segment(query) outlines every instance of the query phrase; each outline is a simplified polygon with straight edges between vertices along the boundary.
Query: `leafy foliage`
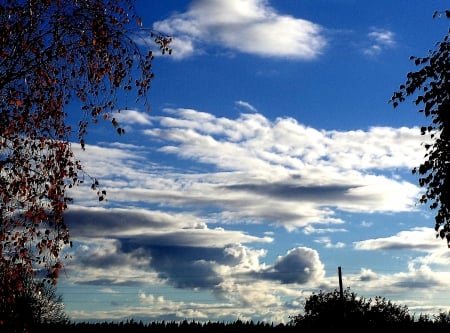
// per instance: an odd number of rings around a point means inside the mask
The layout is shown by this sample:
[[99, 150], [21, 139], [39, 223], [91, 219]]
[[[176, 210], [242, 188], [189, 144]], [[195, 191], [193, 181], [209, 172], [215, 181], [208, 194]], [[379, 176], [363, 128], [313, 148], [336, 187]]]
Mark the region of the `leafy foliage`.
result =
[[[112, 114], [118, 110], [118, 94], [133, 95], [148, 106], [147, 95], [153, 75], [152, 68], [153, 55], [146, 40], [157, 44], [163, 53], [170, 53], [169, 44], [171, 39], [141, 28], [141, 20], [134, 12], [132, 0], [65, 0], [11, 0], [0, 3], [0, 231], [0, 306], [9, 307], [17, 302], [20, 294], [24, 289], [23, 277], [43, 269], [49, 282], [56, 284], [63, 265], [59, 255], [62, 248], [71, 245], [70, 234], [64, 219], [64, 212], [72, 200], [67, 195], [67, 189], [80, 183], [83, 168], [72, 152], [70, 139], [74, 132], [84, 150], [88, 124], [97, 122], [101, 119], [111, 122], [119, 134], [125, 133]], [[67, 122], [69, 105], [81, 105], [80, 120], [74, 128]], [[99, 200], [103, 200], [107, 192], [99, 190], [97, 180], [93, 179], [92, 188], [97, 191]], [[5, 319], [0, 317], [0, 327]]]
[[[414, 72], [409, 72], [406, 76], [406, 80], [393, 95], [390, 100], [395, 108], [408, 98], [412, 98], [415, 105], [419, 107], [418, 112], [422, 113], [429, 121], [428, 126], [421, 126], [421, 135], [428, 135], [432, 143], [425, 144], [425, 161], [419, 166], [414, 168], [412, 172], [419, 175], [419, 184], [427, 190], [419, 200], [421, 204], [429, 204], [429, 208], [437, 211], [435, 217], [435, 228], [437, 237], [445, 238], [450, 245], [450, 49], [449, 32], [440, 42], [436, 43], [435, 48], [424, 57], [411, 56], [410, 58], [419, 69]], [[435, 12], [434, 17], [443, 16], [450, 17], [450, 11]]]

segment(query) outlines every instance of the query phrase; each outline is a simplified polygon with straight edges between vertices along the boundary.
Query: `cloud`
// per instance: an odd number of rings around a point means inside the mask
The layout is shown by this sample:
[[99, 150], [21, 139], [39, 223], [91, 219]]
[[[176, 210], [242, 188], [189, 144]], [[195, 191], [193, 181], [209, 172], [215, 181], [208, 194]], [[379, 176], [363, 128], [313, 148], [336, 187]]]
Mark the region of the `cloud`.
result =
[[[222, 304], [218, 303], [212, 307], [201, 303], [189, 303], [169, 301], [160, 296], [155, 296], [141, 292], [137, 295], [143, 308], [136, 307], [133, 318], [150, 316], [144, 309], [150, 306], [155, 308], [150, 311], [154, 320], [160, 317], [166, 320], [172, 315], [174, 320], [181, 320], [186, 313], [195, 314], [197, 319], [218, 318], [231, 319], [240, 308], [249, 319], [256, 318], [284, 321], [285, 311], [281, 297], [292, 293], [282, 285], [301, 284], [305, 287], [315, 285], [325, 277], [324, 267], [316, 251], [306, 247], [298, 247], [277, 258], [272, 266], [261, 262], [267, 251], [250, 247], [244, 244], [270, 243], [272, 239], [267, 237], [261, 238], [234, 231], [220, 229], [210, 230], [205, 226], [184, 217], [137, 209], [107, 209], [72, 207], [68, 212], [66, 219], [76, 243], [73, 258], [66, 266], [66, 274], [74, 285], [101, 286], [97, 293], [117, 295], [117, 304], [123, 305], [120, 288], [135, 287], [145, 288], [150, 285], [177, 290], [189, 289], [212, 291], [217, 298], [228, 302]], [[117, 318], [127, 318], [128, 307], [120, 311], [116, 310], [107, 312], [87, 313], [82, 312], [70, 313], [79, 320], [100, 319], [113, 315]], [[192, 228], [193, 240], [186, 242], [190, 237], [185, 235], [171, 236]], [[210, 234], [206, 237], [202, 236], [203, 231]]]
[[[85, 161], [87, 172], [96, 175], [107, 190], [107, 196], [117, 206], [159, 210], [162, 206], [168, 211], [183, 207], [192, 214], [188, 219], [203, 226], [209, 223], [238, 224], [247, 222], [282, 226], [288, 231], [321, 225], [329, 229], [333, 224], [342, 224], [343, 220], [335, 216], [337, 211], [365, 213], [382, 212], [402, 212], [414, 210], [419, 191], [418, 187], [402, 177], [401, 170], [408, 171], [422, 160], [420, 131], [416, 128], [401, 128], [373, 127], [366, 131], [325, 131], [307, 127], [290, 118], [278, 118], [272, 121], [257, 113], [239, 115], [236, 119], [220, 118], [208, 113], [189, 109], [166, 109], [166, 115], [151, 117], [152, 127], [143, 130], [144, 137], [139, 140], [141, 144], [148, 140], [146, 149], [136, 145], [101, 147], [88, 146], [86, 152], [77, 150], [77, 157]], [[178, 171], [176, 164], [170, 166], [156, 163], [158, 154], [172, 157], [179, 161], [189, 161], [191, 169], [182, 168]], [[72, 189], [71, 194], [78, 204], [92, 205], [92, 198], [78, 189]]]
[[147, 125], [151, 125], [150, 116], [148, 113], [139, 112], [138, 110], [125, 110], [127, 111], [117, 113], [113, 116], [122, 124], [132, 124]]
[[[449, 281], [450, 275], [447, 269], [437, 270], [433, 270], [430, 266], [424, 265], [418, 265], [416, 266], [409, 264], [404, 272], [392, 272], [378, 273], [366, 268], [362, 268], [359, 272], [351, 273], [346, 273], [344, 267], [343, 278], [345, 285], [351, 286], [352, 290], [358, 290], [358, 294], [368, 298], [380, 295], [382, 289], [382, 296], [396, 304], [408, 304], [409, 313], [417, 315], [427, 313], [441, 313], [443, 307], [448, 307], [450, 304], [442, 298], [442, 294], [450, 287]], [[429, 306], [424, 308], [422, 300], [439, 299], [441, 305], [435, 307]], [[412, 298], [411, 293], [414, 295]]]
[[[311, 290], [332, 289], [336, 286], [335, 276], [328, 278], [317, 250], [303, 244], [283, 251], [282, 256], [275, 252], [278, 228], [297, 236], [311, 238], [311, 243], [336, 251], [348, 251], [343, 241], [332, 241], [328, 234], [347, 233], [349, 229], [343, 213], [360, 214], [409, 212], [414, 210], [419, 189], [409, 181], [410, 168], [421, 161], [420, 143], [423, 139], [418, 128], [375, 127], [357, 131], [327, 131], [308, 127], [289, 117], [269, 119], [256, 112], [240, 114], [234, 118], [218, 117], [210, 113], [181, 108], [164, 110], [163, 114], [139, 123], [144, 135], [139, 137], [139, 143], [88, 145], [85, 152], [73, 143], [76, 157], [81, 159], [90, 174], [95, 174], [107, 191], [107, 201], [98, 202], [94, 193], [89, 197], [89, 184], [68, 191], [74, 201], [65, 214], [74, 241], [73, 258], [66, 267], [69, 283], [97, 289], [99, 297], [114, 290], [118, 302], [134, 296], [139, 305], [97, 313], [70, 313], [78, 318], [124, 318], [132, 312], [134, 318], [142, 317], [183, 319], [184, 315], [191, 313], [201, 318], [232, 320], [239, 311], [244, 318], [272, 321], [286, 318], [286, 305], [301, 301]], [[427, 276], [425, 267], [448, 264], [448, 259], [443, 252], [433, 258], [437, 250], [432, 245], [433, 231], [417, 228], [380, 239], [369, 239], [354, 243], [356, 249], [376, 253], [380, 250], [411, 248], [419, 250], [427, 255], [410, 261], [414, 265], [404, 276], [367, 271], [345, 274], [345, 281], [365, 296], [388, 285], [397, 296], [410, 291], [406, 287], [420, 288], [413, 283], [416, 276]], [[198, 292], [199, 301], [194, 303], [176, 302], [145, 291], [132, 296], [119, 288], [164, 288], [168, 295], [190, 290]], [[158, 304], [158, 308], [148, 310], [148, 304]], [[211, 308], [211, 298], [220, 302]], [[242, 231], [242, 225], [251, 226], [246, 232]], [[133, 113], [132, 119], [141, 119], [139, 114]]]
[[323, 244], [326, 248], [342, 248], [346, 246], [345, 243], [341, 242], [338, 242], [335, 244], [332, 243], [329, 237], [321, 237], [315, 240], [315, 242], [319, 244]]
[[286, 255], [278, 258], [273, 266], [262, 272], [261, 277], [264, 279], [268, 279], [280, 281], [282, 283], [292, 283], [305, 284], [322, 280], [325, 276], [324, 267], [320, 260], [319, 255], [315, 250], [303, 247], [299, 247], [288, 251]]
[[172, 56], [179, 59], [189, 56], [197, 52], [202, 52], [202, 46], [209, 44], [215, 44], [231, 50], [267, 57], [302, 59], [307, 60], [316, 58], [320, 55], [327, 43], [321, 26], [312, 22], [287, 15], [280, 14], [264, 0], [196, 0], [191, 3], [188, 10], [183, 13], [177, 13], [166, 19], [154, 23], [153, 29], [172, 35], [174, 39], [172, 46], [173, 51]]
[[[161, 125], [143, 132], [151, 138], [162, 138], [167, 142], [159, 148], [160, 152], [211, 165], [224, 173], [208, 174], [208, 181], [202, 184], [205, 192], [212, 190], [219, 191], [220, 195], [213, 195], [215, 204], [229, 211], [234, 204], [241, 218], [245, 217], [245, 212], [255, 217], [259, 215], [277, 221], [288, 228], [303, 227], [314, 221], [328, 223], [333, 221], [333, 213], [329, 208], [333, 206], [349, 211], [406, 211], [414, 208], [414, 202], [419, 190], [415, 185], [401, 179], [387, 177], [370, 170], [394, 170], [398, 168], [409, 168], [421, 161], [420, 144], [421, 140], [417, 129], [377, 127], [364, 131], [322, 131], [306, 127], [291, 118], [279, 118], [272, 122], [259, 114], [242, 114], [235, 120], [214, 117], [186, 109], [170, 110], [167, 116], [153, 120]], [[261, 205], [265, 202], [277, 202], [271, 205]], [[390, 192], [384, 191], [387, 187], [392, 188]], [[298, 202], [303, 202], [300, 210]]]
[[257, 112], [257, 110], [254, 106], [247, 102], [239, 100], [234, 103], [238, 106], [253, 112]]
[[395, 34], [391, 31], [384, 29], [379, 29], [373, 28], [367, 35], [370, 45], [363, 49], [363, 53], [368, 56], [377, 56], [385, 50], [394, 47], [396, 44], [395, 38]]
[[[185, 214], [171, 214], [140, 209], [98, 208], [86, 208], [74, 206], [66, 213], [66, 221], [70, 228], [72, 237], [84, 245], [77, 252], [78, 264], [95, 272], [107, 271], [112, 272], [103, 274], [96, 273], [82, 278], [84, 284], [119, 284], [140, 285], [151, 272], [157, 272], [158, 279], [165, 280], [179, 288], [191, 287], [202, 288], [213, 287], [219, 284], [222, 278], [215, 271], [216, 266], [225, 265], [239, 266], [241, 261], [247, 262], [248, 253], [254, 251], [246, 248], [241, 244], [250, 243], [268, 243], [273, 240], [267, 236], [262, 238], [248, 235], [239, 231], [227, 231], [221, 228], [210, 229], [196, 217]], [[253, 252], [257, 255], [252, 261], [257, 264], [257, 258], [264, 252]], [[124, 263], [130, 263], [134, 268], [130, 267], [128, 272]], [[112, 277], [121, 270], [120, 278]], [[78, 271], [73, 266], [71, 270]]]
[[415, 228], [411, 230], [401, 231], [396, 235], [388, 237], [376, 239], [372, 239], [358, 242], [355, 243], [355, 249], [360, 250], [368, 250], [372, 251], [377, 250], [400, 249], [407, 249], [419, 251], [429, 251], [433, 249], [438, 249], [443, 244], [435, 242], [436, 236], [436, 232], [431, 228], [422, 227], [418, 228]]

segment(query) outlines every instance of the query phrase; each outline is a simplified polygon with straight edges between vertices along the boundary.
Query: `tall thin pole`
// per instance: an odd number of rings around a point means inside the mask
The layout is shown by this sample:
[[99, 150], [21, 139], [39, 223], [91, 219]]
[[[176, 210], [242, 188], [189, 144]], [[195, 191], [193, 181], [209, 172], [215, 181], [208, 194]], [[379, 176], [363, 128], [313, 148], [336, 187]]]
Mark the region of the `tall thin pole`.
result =
[[340, 297], [342, 306], [343, 318], [345, 320], [346, 313], [345, 309], [345, 305], [343, 291], [342, 279], [342, 275], [341, 266], [338, 266], [339, 285], [340, 291]]

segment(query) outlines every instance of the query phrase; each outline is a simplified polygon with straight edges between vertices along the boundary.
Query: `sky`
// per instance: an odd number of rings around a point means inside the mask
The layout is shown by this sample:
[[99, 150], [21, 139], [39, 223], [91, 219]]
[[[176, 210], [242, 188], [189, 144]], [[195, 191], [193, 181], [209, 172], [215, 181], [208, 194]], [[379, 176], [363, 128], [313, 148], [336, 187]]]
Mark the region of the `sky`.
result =
[[408, 308], [412, 315], [436, 315], [450, 310], [450, 252], [445, 241], [435, 237], [433, 212], [418, 202], [422, 190], [410, 169], [422, 163], [424, 152], [419, 128], [428, 122], [408, 99], [395, 110], [389, 100], [409, 72], [416, 69], [409, 56], [424, 56], [448, 31], [448, 19], [432, 17], [435, 10], [448, 10], [446, 1], [268, 0], [137, 0], [136, 9], [143, 19], [144, 26], [173, 36], [172, 55], [156, 56], [152, 64], [155, 75], [148, 97], [152, 110], [124, 95], [122, 102], [130, 109], [116, 116], [126, 133], [120, 137], [109, 124], [101, 122], [90, 128], [84, 152], [75, 141], [72, 147], [90, 175], [98, 179], [108, 198], [100, 203], [88, 184], [72, 189], [74, 201], [65, 214], [75, 246], [64, 251], [70, 255], [57, 287], [72, 321], [173, 320], [232, 322], [236, 320], [284, 323], [303, 310], [304, 302], [311, 294], [339, 289], [338, 270], [341, 266], [343, 287], [365, 298], [382, 297]]

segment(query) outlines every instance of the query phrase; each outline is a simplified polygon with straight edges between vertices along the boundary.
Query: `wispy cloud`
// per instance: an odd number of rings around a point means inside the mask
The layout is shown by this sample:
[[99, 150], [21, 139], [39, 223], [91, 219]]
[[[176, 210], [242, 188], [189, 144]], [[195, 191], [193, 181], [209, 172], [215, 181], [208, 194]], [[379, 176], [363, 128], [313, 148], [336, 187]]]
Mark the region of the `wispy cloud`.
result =
[[115, 114], [115, 118], [120, 122], [124, 124], [134, 124], [147, 125], [151, 125], [150, 116], [149, 114], [137, 111], [138, 110], [127, 110], [126, 112], [122, 112], [118, 113]]
[[368, 56], [376, 56], [380, 54], [387, 49], [394, 47], [396, 44], [395, 38], [395, 34], [391, 31], [384, 29], [378, 29], [374, 28], [367, 34], [368, 41], [370, 45], [363, 49], [363, 53]]
[[247, 102], [239, 100], [234, 103], [238, 106], [253, 112], [257, 112], [257, 110], [254, 106]]
[[153, 23], [154, 29], [172, 35], [174, 39], [172, 46], [174, 50], [172, 57], [177, 58], [183, 58], [198, 52], [202, 52], [205, 45], [212, 43], [227, 49], [266, 57], [304, 59], [313, 59], [320, 55], [327, 43], [321, 26], [310, 21], [278, 13], [264, 0], [194, 0], [186, 12], [175, 14], [165, 20]]
[[355, 249], [360, 250], [380, 250], [393, 249], [411, 249], [419, 251], [428, 251], [435, 249], [442, 248], [442, 244], [438, 242], [434, 242], [436, 232], [431, 228], [422, 227], [400, 232], [398, 234], [388, 237], [362, 241], [355, 243]]

